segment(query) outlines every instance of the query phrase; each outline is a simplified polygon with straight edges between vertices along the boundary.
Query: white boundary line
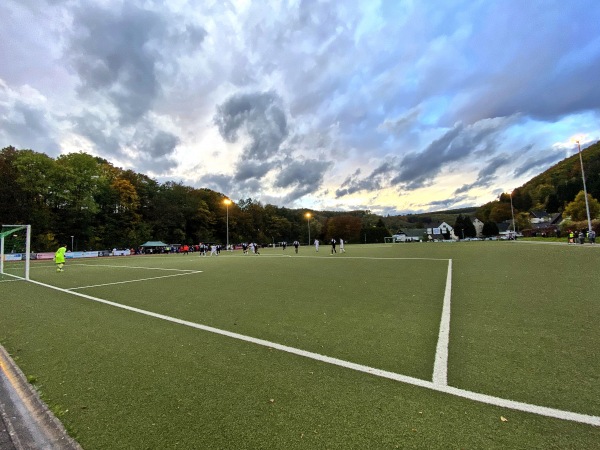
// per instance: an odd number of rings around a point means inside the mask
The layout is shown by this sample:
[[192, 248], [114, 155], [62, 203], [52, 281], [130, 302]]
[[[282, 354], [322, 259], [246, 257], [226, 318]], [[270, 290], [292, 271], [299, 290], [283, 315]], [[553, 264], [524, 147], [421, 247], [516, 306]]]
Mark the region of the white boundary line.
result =
[[[353, 259], [380, 260], [411, 260], [434, 261], [448, 261], [448, 258], [433, 258], [417, 257], [419, 258], [411, 257], [372, 257], [350, 256], [343, 256], [328, 258], [327, 256], [305, 255], [294, 254], [288, 255], [264, 255], [256, 255], [258, 259], [263, 258], [276, 258], [288, 256], [289, 257], [296, 258], [328, 260], [337, 260], [339, 261]], [[227, 258], [246, 258], [246, 255], [232, 255]], [[331, 256], [330, 254], [327, 255]]]
[[437, 345], [435, 359], [433, 375], [433, 384], [441, 386], [447, 386], [447, 377], [448, 355], [450, 324], [451, 302], [452, 268], [452, 259], [448, 260], [448, 267], [445, 291]]
[[274, 349], [341, 367], [416, 386], [464, 398], [483, 403], [544, 416], [586, 424], [600, 426], [600, 416], [594, 416], [529, 404], [500, 398], [452, 387], [395, 373], [374, 368], [299, 349], [264, 340], [251, 337], [212, 327], [191, 322], [152, 312], [75, 292], [32, 280], [28, 280], [32, 283], [62, 292], [130, 311], [209, 332]]

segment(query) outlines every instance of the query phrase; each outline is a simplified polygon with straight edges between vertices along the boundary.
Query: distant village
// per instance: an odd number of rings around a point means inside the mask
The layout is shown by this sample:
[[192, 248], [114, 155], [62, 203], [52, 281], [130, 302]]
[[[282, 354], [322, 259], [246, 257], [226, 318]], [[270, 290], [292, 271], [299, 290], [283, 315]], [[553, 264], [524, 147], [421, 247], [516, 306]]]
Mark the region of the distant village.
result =
[[464, 229], [456, 229], [444, 221], [430, 224], [424, 228], [408, 228], [403, 230], [399, 230], [390, 237], [385, 238], [385, 242], [410, 242], [435, 241], [480, 240], [513, 240], [519, 237], [530, 236], [544, 236], [560, 237], [560, 224], [562, 221], [562, 213], [548, 213], [545, 211], [530, 211], [530, 219], [531, 227], [527, 230], [521, 231], [515, 228], [513, 220], [504, 221], [496, 224], [498, 231], [497, 235], [487, 237], [484, 233], [484, 223], [477, 218], [472, 219], [472, 223], [475, 229], [476, 234], [474, 237], [465, 235]]

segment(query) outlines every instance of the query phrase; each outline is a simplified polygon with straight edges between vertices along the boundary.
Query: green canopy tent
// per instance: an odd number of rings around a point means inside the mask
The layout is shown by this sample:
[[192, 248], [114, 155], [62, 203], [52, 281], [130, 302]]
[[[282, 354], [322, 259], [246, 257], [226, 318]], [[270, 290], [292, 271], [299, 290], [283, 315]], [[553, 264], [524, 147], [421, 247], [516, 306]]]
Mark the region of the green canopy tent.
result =
[[167, 247], [167, 244], [164, 243], [160, 241], [149, 241], [141, 245], [141, 247]]
[[169, 246], [161, 241], [149, 241], [145, 243], [140, 246], [145, 249], [143, 253], [154, 253], [156, 252], [161, 253], [165, 247]]

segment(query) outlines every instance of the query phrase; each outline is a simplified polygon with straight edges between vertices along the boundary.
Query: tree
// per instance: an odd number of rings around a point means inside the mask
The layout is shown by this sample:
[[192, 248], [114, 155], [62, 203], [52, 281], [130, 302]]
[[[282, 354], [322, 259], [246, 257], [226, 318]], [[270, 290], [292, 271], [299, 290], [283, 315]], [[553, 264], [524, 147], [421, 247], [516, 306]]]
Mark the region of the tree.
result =
[[[533, 205], [533, 201], [530, 194], [522, 189], [515, 189], [512, 194], [512, 199], [513, 207], [518, 210], [525, 211], [529, 211]], [[507, 200], [510, 207], [510, 196]]]
[[472, 222], [470, 217], [460, 214], [456, 219], [454, 227], [454, 231], [456, 235], [460, 238], [467, 238], [476, 237], [477, 233], [475, 227]]
[[[587, 220], [587, 213], [585, 201], [585, 194], [583, 190], [576, 195], [574, 200], [565, 207], [564, 215], [570, 216], [573, 221], [582, 221]], [[590, 218], [593, 219], [597, 217], [600, 211], [600, 203], [588, 193], [588, 201], [590, 214]]]
[[530, 228], [531, 228], [531, 221], [529, 213], [525, 212], [520, 212], [515, 215], [515, 225], [517, 230], [524, 230]]
[[391, 234], [387, 227], [386, 227], [384, 222], [381, 218], [374, 224], [376, 225], [368, 226], [364, 222], [362, 227], [358, 238], [360, 243], [381, 243], [385, 241], [385, 238], [390, 236]]
[[68, 219], [68, 217], [57, 218], [52, 209], [56, 206], [58, 190], [57, 186], [58, 172], [56, 162], [46, 155], [29, 150], [21, 150], [16, 152], [12, 161], [12, 171], [16, 176], [15, 180], [18, 187], [13, 193], [12, 202], [12, 207], [18, 215], [18, 222], [31, 224], [37, 235], [43, 234], [47, 231], [55, 231], [60, 241], [64, 242], [65, 234], [56, 231], [64, 223], [57, 219]]
[[498, 202], [492, 208], [489, 215], [489, 221], [496, 222], [496, 223], [512, 219], [512, 214], [511, 205], [506, 203], [502, 203]]
[[337, 240], [342, 239], [346, 242], [357, 242], [360, 238], [362, 223], [361, 219], [358, 217], [347, 215], [334, 217], [329, 220], [327, 226], [327, 239], [335, 238]]
[[555, 213], [559, 212], [561, 206], [559, 202], [557, 194], [553, 193], [548, 196], [545, 207], [546, 212], [551, 213]]
[[533, 209], [540, 210], [544, 209], [545, 206], [548, 202], [549, 197], [554, 194], [554, 187], [548, 184], [539, 184], [533, 191], [531, 197], [533, 205]]
[[23, 218], [27, 211], [26, 205], [21, 200], [26, 196], [18, 180], [18, 176], [14, 169], [14, 163], [18, 155], [18, 151], [13, 147], [5, 147], [0, 152], [0, 216], [3, 222], [13, 224], [21, 222], [26, 223], [28, 221]]
[[489, 222], [484, 222], [483, 226], [482, 233], [485, 237], [497, 236], [499, 233], [499, 229], [496, 223], [495, 222], [487, 221]]
[[88, 242], [95, 233], [94, 225], [100, 209], [95, 197], [97, 183], [101, 173], [101, 164], [97, 158], [85, 153], [72, 153], [59, 156], [56, 161], [57, 170], [55, 188], [55, 214], [61, 218], [55, 224], [55, 229], [60, 239], [66, 239], [70, 236], [77, 236], [79, 243]]

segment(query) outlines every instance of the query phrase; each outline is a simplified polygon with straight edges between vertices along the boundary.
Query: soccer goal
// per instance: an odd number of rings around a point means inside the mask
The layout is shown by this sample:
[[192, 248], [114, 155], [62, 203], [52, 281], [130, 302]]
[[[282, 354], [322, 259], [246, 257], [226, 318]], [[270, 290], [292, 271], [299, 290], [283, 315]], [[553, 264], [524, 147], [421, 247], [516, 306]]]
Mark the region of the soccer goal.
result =
[[29, 280], [30, 261], [31, 249], [31, 225], [2, 225], [0, 232], [0, 280], [15, 279], [22, 279]]

